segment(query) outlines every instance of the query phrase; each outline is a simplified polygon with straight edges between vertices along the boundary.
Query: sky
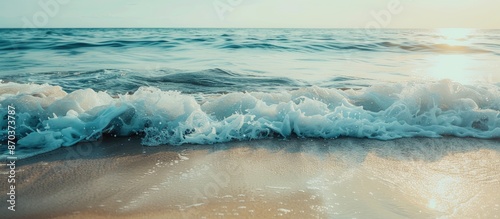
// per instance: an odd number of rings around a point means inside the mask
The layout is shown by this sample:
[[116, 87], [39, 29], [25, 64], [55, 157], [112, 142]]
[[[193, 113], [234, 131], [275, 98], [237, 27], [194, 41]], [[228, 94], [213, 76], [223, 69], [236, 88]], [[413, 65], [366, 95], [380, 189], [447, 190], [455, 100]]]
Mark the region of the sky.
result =
[[496, 0], [1, 0], [0, 5], [0, 28], [34, 28], [85, 27], [200, 27], [223, 28], [228, 27], [251, 28], [467, 28], [500, 29], [500, 1]]

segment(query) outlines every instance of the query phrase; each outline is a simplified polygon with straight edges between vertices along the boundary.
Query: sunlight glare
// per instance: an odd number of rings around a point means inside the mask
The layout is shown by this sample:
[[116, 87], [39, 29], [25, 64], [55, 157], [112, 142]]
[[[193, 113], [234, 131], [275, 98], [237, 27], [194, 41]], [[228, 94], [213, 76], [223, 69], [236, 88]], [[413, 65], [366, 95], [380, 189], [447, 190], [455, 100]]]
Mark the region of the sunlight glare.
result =
[[438, 29], [437, 34], [440, 38], [440, 43], [451, 45], [466, 44], [469, 40], [474, 30], [472, 29], [451, 28], [450, 28], [448, 29]]
[[439, 79], [450, 79], [457, 82], [464, 84], [471, 84], [475, 78], [472, 69], [475, 64], [468, 56], [460, 55], [441, 55], [432, 58], [433, 65], [428, 70], [429, 74], [432, 77]]

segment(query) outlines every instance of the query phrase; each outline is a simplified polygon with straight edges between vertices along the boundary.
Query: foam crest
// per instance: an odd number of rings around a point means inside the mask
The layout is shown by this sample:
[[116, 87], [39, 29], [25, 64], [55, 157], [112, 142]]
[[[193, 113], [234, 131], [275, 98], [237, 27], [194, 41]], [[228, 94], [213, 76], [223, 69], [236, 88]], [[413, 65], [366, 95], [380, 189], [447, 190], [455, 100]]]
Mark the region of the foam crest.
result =
[[[20, 157], [27, 157], [63, 146], [70, 146], [82, 141], [92, 141], [107, 133], [119, 136], [142, 135], [144, 145], [209, 144], [234, 140], [249, 140], [273, 137], [288, 138], [293, 136], [317, 138], [336, 138], [344, 136], [385, 140], [407, 137], [431, 137], [450, 136], [484, 138], [500, 138], [500, 88], [494, 85], [468, 86], [445, 80], [440, 82], [389, 84], [378, 85], [358, 90], [343, 90], [315, 87], [309, 87], [291, 91], [270, 92], [237, 92], [216, 96], [204, 96], [202, 101], [198, 100], [194, 96], [175, 91], [165, 91], [152, 87], [142, 87], [132, 94], [124, 94], [113, 97], [105, 92], [97, 92], [91, 89], [78, 90], [67, 94], [59, 86], [8, 83], [0, 84], [0, 103], [3, 110], [10, 104], [16, 107], [18, 144], [21, 152]], [[7, 122], [3, 120], [1, 129], [6, 131]], [[7, 132], [2, 130], [2, 141], [6, 139]], [[6, 117], [6, 111], [2, 110], [2, 117]]]

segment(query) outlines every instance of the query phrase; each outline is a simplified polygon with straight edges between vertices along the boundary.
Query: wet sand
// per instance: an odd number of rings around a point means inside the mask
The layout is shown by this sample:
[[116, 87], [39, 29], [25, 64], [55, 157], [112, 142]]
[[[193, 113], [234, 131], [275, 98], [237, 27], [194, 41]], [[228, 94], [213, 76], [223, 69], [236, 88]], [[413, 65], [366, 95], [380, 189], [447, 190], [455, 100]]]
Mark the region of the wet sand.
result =
[[[352, 138], [329, 140], [314, 139], [268, 140], [197, 146], [193, 145], [146, 147], [140, 146], [140, 139], [118, 138], [107, 138], [98, 142], [83, 143], [76, 146], [64, 148], [16, 162], [16, 212], [7, 211], [7, 201], [2, 201], [0, 214], [9, 218], [276, 218], [437, 218], [499, 218], [500, 212], [500, 141], [456, 138], [414, 138], [385, 141]], [[1, 200], [7, 200], [8, 181], [0, 180]], [[6, 166], [2, 166], [1, 178], [7, 178]]]

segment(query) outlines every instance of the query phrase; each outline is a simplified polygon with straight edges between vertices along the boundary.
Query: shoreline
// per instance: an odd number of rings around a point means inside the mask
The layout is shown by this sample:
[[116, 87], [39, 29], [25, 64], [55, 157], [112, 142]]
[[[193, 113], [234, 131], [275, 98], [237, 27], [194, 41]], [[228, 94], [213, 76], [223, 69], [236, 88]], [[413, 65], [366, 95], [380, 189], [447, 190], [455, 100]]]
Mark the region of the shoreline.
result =
[[[0, 210], [10, 218], [173, 218], [216, 218], [223, 217], [268, 218], [282, 216], [288, 218], [374, 217], [395, 218], [403, 216], [410, 217], [492, 217], [500, 215], [500, 197], [495, 195], [500, 189], [500, 140], [449, 137], [439, 138], [411, 138], [386, 141], [350, 138], [330, 139], [302, 139], [280, 140], [272, 139], [203, 145], [159, 146], [155, 147], [141, 146], [139, 138], [117, 138], [107, 137], [100, 141], [83, 143], [70, 147], [65, 147], [18, 161], [16, 192], [17, 197], [16, 212], [7, 211], [5, 200]], [[1, 188], [7, 188], [7, 181], [3, 179], [0, 183]], [[2, 178], [6, 176], [4, 168]], [[3, 193], [2, 200], [7, 198]]]

